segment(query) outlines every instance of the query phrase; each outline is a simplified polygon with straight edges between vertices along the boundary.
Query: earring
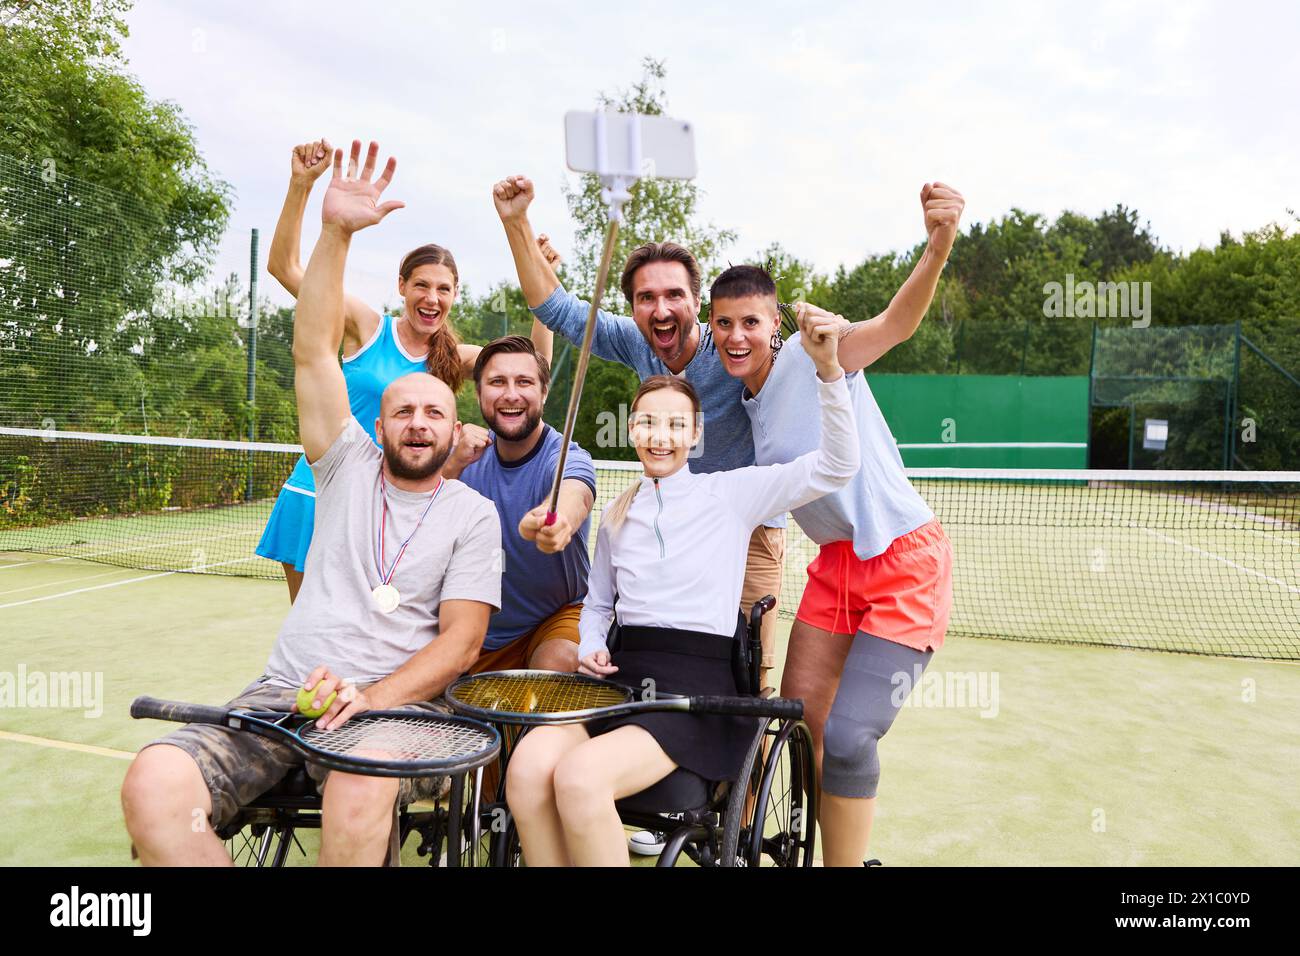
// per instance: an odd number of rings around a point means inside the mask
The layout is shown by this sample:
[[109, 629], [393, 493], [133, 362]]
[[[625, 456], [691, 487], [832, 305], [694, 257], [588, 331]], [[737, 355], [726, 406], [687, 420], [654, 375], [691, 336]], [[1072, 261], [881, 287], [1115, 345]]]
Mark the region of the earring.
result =
[[778, 329], [774, 331], [771, 341], [770, 346], [773, 358], [774, 359], [784, 345], [784, 341], [780, 334], [780, 330]]

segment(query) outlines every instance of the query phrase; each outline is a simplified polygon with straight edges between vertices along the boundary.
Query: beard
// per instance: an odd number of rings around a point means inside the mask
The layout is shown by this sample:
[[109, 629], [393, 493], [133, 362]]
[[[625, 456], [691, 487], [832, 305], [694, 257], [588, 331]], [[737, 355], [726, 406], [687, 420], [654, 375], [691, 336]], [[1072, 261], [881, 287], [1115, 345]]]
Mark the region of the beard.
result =
[[381, 449], [390, 474], [396, 478], [412, 481], [422, 481], [438, 473], [448, 458], [451, 448], [450, 443], [439, 447], [431, 442], [431, 457], [427, 463], [417, 466], [407, 464], [400, 457], [401, 444], [392, 449], [386, 441]]
[[540, 410], [534, 411], [530, 409], [522, 417], [519, 424], [511, 432], [508, 425], [504, 426], [499, 416], [491, 415], [490, 422], [493, 430], [499, 438], [509, 441], [518, 441], [532, 434], [542, 420], [542, 414]]

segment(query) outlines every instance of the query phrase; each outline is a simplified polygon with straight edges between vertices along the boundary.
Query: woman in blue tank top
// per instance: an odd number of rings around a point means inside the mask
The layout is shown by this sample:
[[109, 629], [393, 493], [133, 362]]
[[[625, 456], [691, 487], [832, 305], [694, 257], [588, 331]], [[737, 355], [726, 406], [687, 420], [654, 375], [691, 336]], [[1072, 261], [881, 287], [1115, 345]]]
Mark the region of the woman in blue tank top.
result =
[[[345, 327], [342, 362], [352, 414], [372, 438], [382, 393], [390, 382], [412, 372], [426, 371], [445, 381], [455, 393], [470, 375], [481, 346], [461, 344], [449, 322], [450, 310], [458, 295], [458, 270], [449, 250], [430, 243], [409, 252], [399, 266], [398, 292], [404, 301], [400, 315], [383, 316], [354, 295], [345, 295]], [[300, 587], [313, 529], [315, 488], [312, 473], [305, 457], [300, 457], [277, 499], [255, 553], [282, 563], [292, 602]], [[268, 270], [292, 296], [297, 296], [304, 270], [299, 253], [304, 212], [314, 181], [330, 167], [333, 150], [327, 140], [298, 145], [292, 150], [290, 184], [268, 254]], [[535, 319], [531, 337], [538, 350], [550, 360], [553, 334]], [[547, 257], [553, 264], [558, 258], [546, 244]]]

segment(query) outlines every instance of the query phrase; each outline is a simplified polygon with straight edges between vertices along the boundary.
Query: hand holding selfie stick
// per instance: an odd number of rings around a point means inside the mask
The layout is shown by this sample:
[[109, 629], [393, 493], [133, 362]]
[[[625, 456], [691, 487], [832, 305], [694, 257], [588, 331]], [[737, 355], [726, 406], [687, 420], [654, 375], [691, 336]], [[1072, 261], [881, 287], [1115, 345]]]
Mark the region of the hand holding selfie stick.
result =
[[[601, 109], [593, 113], [566, 113], [566, 142], [568, 166], [576, 171], [596, 173], [602, 182], [601, 197], [609, 211], [609, 223], [574, 378], [559, 456], [545, 520], [547, 526], [555, 522], [569, 445], [576, 423], [576, 417], [589, 360], [599, 307], [603, 296], [621, 219], [623, 205], [631, 198], [629, 188], [640, 178], [643, 162], [648, 159], [653, 163], [662, 156], [669, 161], [667, 171], [661, 174], [674, 178], [692, 178], [694, 174], [693, 133], [689, 125], [661, 116], [643, 116], [633, 113], [608, 113]], [[624, 132], [624, 148], [616, 159], [611, 159], [609, 136], [610, 126], [621, 127], [614, 133]], [[642, 141], [642, 125], [649, 125], [660, 155], [644, 156]]]

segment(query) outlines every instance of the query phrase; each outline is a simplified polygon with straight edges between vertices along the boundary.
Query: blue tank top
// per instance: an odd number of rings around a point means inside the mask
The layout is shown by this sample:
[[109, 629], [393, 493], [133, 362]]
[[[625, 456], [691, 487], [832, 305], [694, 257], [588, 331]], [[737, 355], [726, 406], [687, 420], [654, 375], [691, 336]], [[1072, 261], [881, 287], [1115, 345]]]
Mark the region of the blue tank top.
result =
[[[374, 441], [374, 424], [379, 415], [382, 394], [387, 385], [403, 375], [426, 370], [426, 356], [415, 357], [408, 353], [401, 343], [396, 330], [397, 316], [381, 316], [374, 334], [356, 353], [343, 359], [342, 364], [351, 412], [367, 435]], [[313, 476], [305, 456], [301, 456], [285, 485], [298, 491], [315, 492]]]

